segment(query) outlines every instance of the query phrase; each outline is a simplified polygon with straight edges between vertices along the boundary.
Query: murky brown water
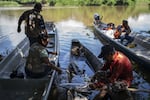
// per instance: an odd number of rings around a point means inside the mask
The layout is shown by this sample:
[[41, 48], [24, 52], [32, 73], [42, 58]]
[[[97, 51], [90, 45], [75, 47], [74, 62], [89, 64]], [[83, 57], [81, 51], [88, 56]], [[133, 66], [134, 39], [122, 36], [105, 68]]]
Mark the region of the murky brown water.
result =
[[[51, 7], [44, 7], [44, 8], [41, 14], [43, 15], [45, 21], [53, 21], [56, 23], [58, 30], [60, 38], [60, 59], [59, 59], [61, 67], [67, 67], [69, 62], [69, 53], [71, 41], [73, 38], [77, 38], [91, 50], [95, 55], [99, 55], [99, 49], [100, 49], [102, 45], [103, 44], [97, 40], [99, 39], [95, 39], [92, 28], [91, 28], [93, 20], [93, 14], [95, 13], [99, 13], [102, 17], [103, 15], [103, 21], [107, 23], [112, 22], [116, 24], [116, 25], [120, 24], [123, 19], [127, 19], [133, 31], [138, 31], [138, 32], [142, 31], [146, 31], [150, 30], [150, 24], [149, 20], [150, 16], [150, 10], [148, 7], [144, 6], [124, 7], [105, 7], [101, 6], [103, 7], [59, 7], [55, 8]], [[23, 12], [24, 11], [28, 9], [29, 9], [33, 8], [31, 7], [27, 8], [0, 8], [0, 53], [5, 54], [7, 54], [6, 51], [11, 51], [25, 36], [23, 31], [21, 32], [23, 33], [17, 33], [16, 28], [17, 30], [17, 22], [19, 17]], [[149, 86], [150, 78], [149, 74], [146, 74], [145, 71], [141, 71], [137, 70], [137, 71], [142, 77], [137, 76], [136, 79], [138, 85], [147, 89], [150, 89], [150, 84]], [[140, 78], [145, 78], [148, 82], [142, 79]], [[147, 93], [146, 96], [148, 95]], [[23, 29], [23, 25], [22, 28]]]

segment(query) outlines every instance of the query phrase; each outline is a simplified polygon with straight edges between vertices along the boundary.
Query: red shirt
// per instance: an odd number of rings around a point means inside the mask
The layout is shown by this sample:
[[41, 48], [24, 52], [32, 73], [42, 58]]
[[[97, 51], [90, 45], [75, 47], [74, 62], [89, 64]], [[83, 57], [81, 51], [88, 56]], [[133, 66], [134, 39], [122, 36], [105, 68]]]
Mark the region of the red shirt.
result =
[[128, 86], [132, 85], [131, 84], [131, 82], [133, 78], [132, 69], [132, 65], [130, 61], [125, 55], [120, 52], [116, 51], [114, 55], [113, 56], [113, 61], [108, 63], [108, 62], [105, 63], [102, 69], [103, 71], [104, 69], [104, 71], [109, 69], [110, 71], [110, 76], [108, 78], [111, 83], [113, 83], [118, 80], [123, 80], [127, 82]]

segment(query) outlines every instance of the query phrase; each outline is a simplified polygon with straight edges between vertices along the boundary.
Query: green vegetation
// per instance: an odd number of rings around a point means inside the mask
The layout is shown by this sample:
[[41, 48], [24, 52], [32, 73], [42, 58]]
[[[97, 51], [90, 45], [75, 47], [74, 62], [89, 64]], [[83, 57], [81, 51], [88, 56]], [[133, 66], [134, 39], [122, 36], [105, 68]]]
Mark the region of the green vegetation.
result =
[[150, 0], [47, 0], [47, 2], [53, 2], [51, 1], [56, 2], [56, 5], [61, 6], [71, 5], [76, 6], [97, 6], [106, 5], [110, 6], [123, 5], [135, 5], [137, 3], [142, 4], [140, 3], [145, 3], [146, 4], [150, 2]]
[[0, 1], [0, 6], [17, 6], [29, 4], [34, 4], [36, 2], [40, 2], [44, 4], [47, 4], [51, 6], [97, 6], [106, 5], [110, 6], [123, 5], [128, 5], [143, 4], [149, 4], [150, 6], [150, 0], [4, 0]]
[[6, 7], [11, 6], [18, 6], [20, 5], [16, 2], [12, 1], [0, 1], [0, 7], [8, 6]]

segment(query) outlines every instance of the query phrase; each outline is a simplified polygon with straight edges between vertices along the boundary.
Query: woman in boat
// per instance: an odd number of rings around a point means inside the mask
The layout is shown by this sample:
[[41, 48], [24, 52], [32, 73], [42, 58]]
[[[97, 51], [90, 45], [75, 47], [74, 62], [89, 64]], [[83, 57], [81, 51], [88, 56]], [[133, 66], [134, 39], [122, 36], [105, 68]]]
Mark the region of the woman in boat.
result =
[[44, 33], [47, 34], [46, 28], [45, 27], [44, 20], [41, 14], [39, 13], [42, 11], [42, 7], [41, 3], [36, 3], [34, 6], [34, 8], [30, 10], [25, 11], [20, 17], [18, 21], [18, 26], [17, 30], [20, 34], [21, 30], [21, 25], [24, 20], [25, 22], [25, 33], [28, 38], [30, 42], [30, 46], [35, 42], [37, 41], [37, 38], [40, 33]]
[[[39, 41], [33, 44], [32, 45], [30, 48], [28, 57], [27, 58], [26, 66], [25, 67], [25, 71], [27, 75], [28, 76], [34, 78], [38, 78], [43, 77], [48, 74], [48, 71], [49, 73], [51, 69], [53, 69], [59, 72], [60, 74], [62, 71], [62, 70], [49, 61], [48, 57], [48, 53], [45, 47], [47, 46], [48, 42], [48, 36], [44, 34], [40, 34], [42, 35], [39, 35], [37, 41]], [[56, 54], [52, 52], [50, 52], [53, 54]]]
[[[120, 84], [122, 88], [117, 90], [126, 90], [126, 87], [129, 87], [131, 84], [133, 78], [132, 67], [130, 60], [123, 54], [120, 52], [115, 50], [113, 46], [109, 45], [105, 45], [101, 48], [101, 52], [99, 56], [97, 57], [102, 58], [106, 61], [101, 70], [100, 69], [100, 73], [104, 73], [102, 74], [104, 75], [96, 73], [92, 79], [92, 82], [94, 82], [94, 80], [97, 80], [98, 82], [93, 83], [88, 86], [93, 89], [100, 88], [104, 89], [104, 91], [102, 90], [100, 95], [96, 96], [95, 100], [100, 100], [98, 99], [102, 98], [106, 96], [103, 94], [107, 94], [107, 91], [105, 91], [106, 88], [109, 83], [109, 86], [113, 87], [114, 85], [115, 87], [118, 82]], [[104, 76], [103, 77], [103, 78], [100, 77]], [[122, 87], [123, 85], [124, 87], [124, 88]], [[98, 78], [100, 79], [97, 79]]]
[[[128, 24], [128, 21], [127, 20], [123, 20], [122, 23], [122, 25], [119, 25], [117, 28], [115, 34], [114, 32], [114, 36], [117, 40], [117, 37], [119, 39], [120, 37], [121, 41], [122, 45], [125, 38], [127, 41], [124, 45], [126, 46], [134, 40], [134, 38], [128, 35], [131, 33], [131, 30]], [[121, 36], [121, 33], [124, 32], [125, 34]]]

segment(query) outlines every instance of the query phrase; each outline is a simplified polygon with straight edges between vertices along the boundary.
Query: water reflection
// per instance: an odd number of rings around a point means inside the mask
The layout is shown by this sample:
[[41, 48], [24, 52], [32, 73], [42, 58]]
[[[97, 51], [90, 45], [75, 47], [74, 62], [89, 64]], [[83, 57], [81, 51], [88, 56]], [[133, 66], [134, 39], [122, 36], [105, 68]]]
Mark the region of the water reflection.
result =
[[[83, 44], [88, 45], [91, 50], [96, 54], [100, 53], [99, 52], [99, 50], [102, 45], [99, 41], [94, 39], [94, 35], [91, 30], [87, 29], [87, 27], [81, 22], [80, 22], [73, 20], [67, 20], [65, 21], [64, 21], [57, 23], [57, 27], [59, 27], [58, 30], [60, 38], [60, 45], [61, 51], [60, 49], [61, 55], [60, 53], [60, 58], [64, 58], [62, 59], [60, 59], [60, 64], [61, 62], [62, 67], [67, 67], [69, 62], [70, 49], [71, 45], [71, 40], [74, 39], [79, 39]], [[99, 48], [94, 48], [97, 44], [98, 45], [97, 47]], [[86, 34], [88, 33], [89, 35]]]
[[148, 21], [150, 17], [150, 14], [142, 14], [137, 17], [132, 17], [132, 16], [128, 18], [129, 23], [131, 26], [133, 30], [133, 31], [137, 31], [137, 32], [145, 30], [143, 31], [149, 31], [150, 29], [150, 22]]
[[[99, 54], [102, 43], [97, 40], [94, 35], [91, 28], [93, 19], [93, 14], [96, 12], [103, 16], [103, 21], [106, 22], [112, 22], [116, 24], [117, 25], [121, 23], [123, 19], [128, 19], [129, 23], [130, 27], [131, 25], [132, 30], [137, 31], [145, 30], [146, 31], [150, 30], [150, 24], [149, 20], [150, 16], [150, 12], [148, 8], [144, 7], [138, 7], [134, 6], [135, 7], [84, 7], [63, 8], [44, 8], [42, 12], [43, 18], [44, 16], [45, 21], [52, 21], [56, 22], [56, 25], [58, 29], [59, 34], [60, 46], [60, 57], [59, 59], [61, 67], [65, 68], [67, 67], [69, 62], [70, 50], [71, 40], [75, 38], [79, 39], [80, 41], [96, 55], [98, 55]], [[24, 10], [32, 8], [30, 7], [31, 8], [18, 9], [14, 10], [8, 9], [4, 9], [0, 8], [0, 54], [8, 49], [12, 50], [25, 36], [23, 30], [21, 34], [16, 32], [17, 22], [19, 17]], [[135, 75], [135, 79], [138, 84], [136, 85], [142, 88], [144, 84], [144, 88], [149, 89], [150, 89], [149, 85], [145, 80], [141, 79], [143, 77]], [[149, 79], [150, 81], [149, 75], [146, 75], [147, 79]], [[146, 92], [144, 96], [148, 95]]]
[[[3, 55], [7, 55], [5, 53], [6, 50], [8, 54], [8, 51], [10, 51], [15, 48], [18, 43], [25, 37], [23, 33], [23, 32], [19, 34], [16, 33], [16, 27], [14, 26], [16, 26], [13, 21], [9, 20], [8, 22], [8, 19], [5, 23], [4, 21], [6, 20], [2, 20], [0, 24], [1, 24], [0, 27], [0, 50]], [[8, 24], [9, 23], [11, 24]]]
[[[61, 50], [60, 51], [60, 58], [62, 59], [59, 59], [61, 67], [66, 69], [69, 64], [70, 50], [71, 44], [71, 40], [75, 38], [79, 39], [81, 42], [82, 43], [89, 49], [97, 56], [99, 54], [100, 50], [100, 49], [102, 45], [98, 40], [99, 39], [95, 39], [95, 37], [91, 29], [90, 29], [86, 27], [80, 22], [73, 20], [68, 20], [64, 21], [57, 23], [58, 28], [59, 26], [60, 43], [61, 41], [60, 46]], [[132, 87], [136, 89], [136, 88], [141, 89], [145, 89], [150, 90], [150, 84], [146, 81], [143, 78], [141, 74], [137, 74], [138, 70], [136, 73], [134, 70], [134, 76], [133, 85]], [[141, 92], [137, 91], [139, 92], [134, 92], [132, 93], [135, 97], [134, 96], [135, 100], [146, 100], [150, 97], [149, 93], [143, 92]], [[87, 34], [88, 32], [88, 36]]]

